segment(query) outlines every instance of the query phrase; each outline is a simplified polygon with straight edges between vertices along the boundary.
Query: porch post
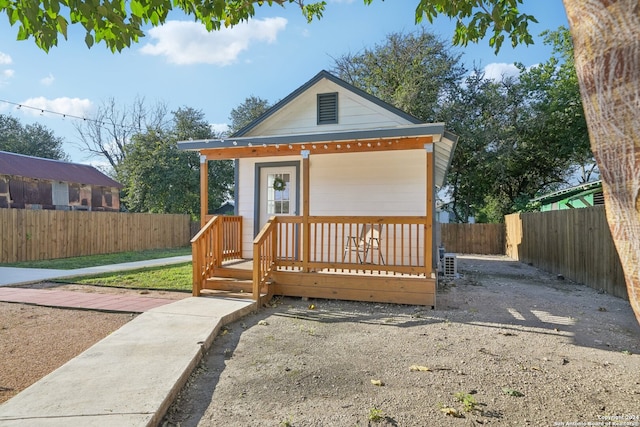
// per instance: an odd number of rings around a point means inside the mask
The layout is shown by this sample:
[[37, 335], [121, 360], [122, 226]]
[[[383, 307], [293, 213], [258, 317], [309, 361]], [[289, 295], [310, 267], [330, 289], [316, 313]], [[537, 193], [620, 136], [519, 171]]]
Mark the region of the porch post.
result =
[[427, 278], [430, 278], [432, 273], [434, 272], [433, 255], [433, 235], [434, 213], [434, 156], [434, 144], [430, 143], [425, 145], [426, 157], [426, 212], [424, 244], [424, 253], [425, 273]]
[[207, 222], [206, 217], [208, 214], [208, 165], [207, 156], [201, 154], [200, 157], [200, 207], [201, 225], [202, 229]]
[[309, 167], [310, 163], [309, 160], [310, 150], [301, 150], [302, 162], [302, 232], [302, 248], [303, 252], [302, 257], [302, 272], [309, 272], [310, 244], [310, 235], [309, 212], [309, 190], [310, 186], [309, 179]]

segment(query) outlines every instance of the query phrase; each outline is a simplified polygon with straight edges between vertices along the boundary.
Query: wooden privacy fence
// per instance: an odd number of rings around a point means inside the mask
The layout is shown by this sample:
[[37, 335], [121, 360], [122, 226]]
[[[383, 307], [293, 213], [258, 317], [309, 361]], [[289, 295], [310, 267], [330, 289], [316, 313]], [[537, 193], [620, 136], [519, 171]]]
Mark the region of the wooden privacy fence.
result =
[[40, 210], [0, 209], [0, 263], [62, 258], [109, 253], [187, 246], [190, 240], [190, 219], [189, 215], [167, 214], [144, 214], [132, 213]]
[[446, 252], [457, 253], [490, 255], [501, 254], [505, 254], [505, 229], [504, 224], [464, 224], [452, 223], [450, 224], [441, 224], [441, 240]]
[[534, 213], [511, 214], [505, 217], [506, 233], [506, 255], [522, 262], [529, 263], [543, 270], [562, 275], [569, 279], [622, 298], [628, 299], [623, 270], [609, 230], [603, 205], [594, 207]]

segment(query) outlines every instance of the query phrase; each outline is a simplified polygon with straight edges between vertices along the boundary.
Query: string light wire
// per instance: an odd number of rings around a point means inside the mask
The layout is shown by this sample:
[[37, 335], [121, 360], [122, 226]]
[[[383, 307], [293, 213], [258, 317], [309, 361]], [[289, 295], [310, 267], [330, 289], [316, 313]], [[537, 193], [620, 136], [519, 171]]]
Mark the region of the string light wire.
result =
[[20, 109], [24, 108], [32, 110], [37, 111], [42, 115], [46, 113], [53, 115], [60, 116], [64, 119], [69, 118], [80, 120], [87, 122], [91, 122], [103, 127], [105, 127], [109, 125], [113, 125], [119, 128], [126, 129], [134, 131], [138, 131], [139, 129], [133, 126], [129, 126], [116, 124], [106, 123], [99, 120], [89, 118], [82, 116], [73, 115], [73, 114], [64, 113], [27, 105], [6, 100], [0, 99], [0, 102], [11, 105], [16, 106], [16, 109]]

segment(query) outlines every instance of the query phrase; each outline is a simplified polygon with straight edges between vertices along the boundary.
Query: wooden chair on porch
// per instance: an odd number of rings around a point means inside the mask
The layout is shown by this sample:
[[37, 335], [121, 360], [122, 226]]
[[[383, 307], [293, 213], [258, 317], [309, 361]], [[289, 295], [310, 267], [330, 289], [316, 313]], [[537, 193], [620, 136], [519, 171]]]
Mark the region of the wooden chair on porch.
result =
[[[343, 256], [343, 262], [348, 259], [351, 260], [351, 256], [347, 257], [349, 253], [355, 252], [357, 261], [362, 264], [366, 262], [370, 251], [378, 251], [378, 258], [374, 258], [380, 261], [384, 266], [385, 263], [384, 257], [380, 251], [381, 237], [381, 226], [378, 224], [365, 224], [362, 228], [359, 236], [347, 236], [347, 239]], [[373, 257], [371, 261], [375, 260]]]

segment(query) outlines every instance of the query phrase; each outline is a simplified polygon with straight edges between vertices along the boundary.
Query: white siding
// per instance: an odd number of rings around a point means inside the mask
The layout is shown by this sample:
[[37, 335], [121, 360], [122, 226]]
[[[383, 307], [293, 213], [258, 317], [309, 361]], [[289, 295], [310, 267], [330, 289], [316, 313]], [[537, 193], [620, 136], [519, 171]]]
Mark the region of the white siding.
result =
[[311, 191], [310, 211], [312, 215], [424, 215], [426, 211], [426, 155], [424, 150], [411, 150], [407, 151], [318, 155], [310, 157], [310, 173]]
[[243, 220], [243, 234], [242, 238], [243, 258], [249, 259], [253, 258], [252, 250], [253, 252], [252, 244], [254, 236], [253, 226], [254, 212], [254, 191], [255, 173], [254, 169], [255, 159], [239, 159], [239, 182], [236, 183], [236, 190], [238, 193], [237, 209], [238, 215], [242, 216]]
[[[410, 124], [410, 122], [370, 101], [355, 94], [328, 80], [323, 79], [296, 98], [291, 101], [287, 105], [254, 128], [247, 136], [259, 136], [327, 132], [346, 130], [352, 130], [375, 129]], [[317, 125], [317, 94], [338, 92], [338, 108], [339, 118], [337, 124]]]

